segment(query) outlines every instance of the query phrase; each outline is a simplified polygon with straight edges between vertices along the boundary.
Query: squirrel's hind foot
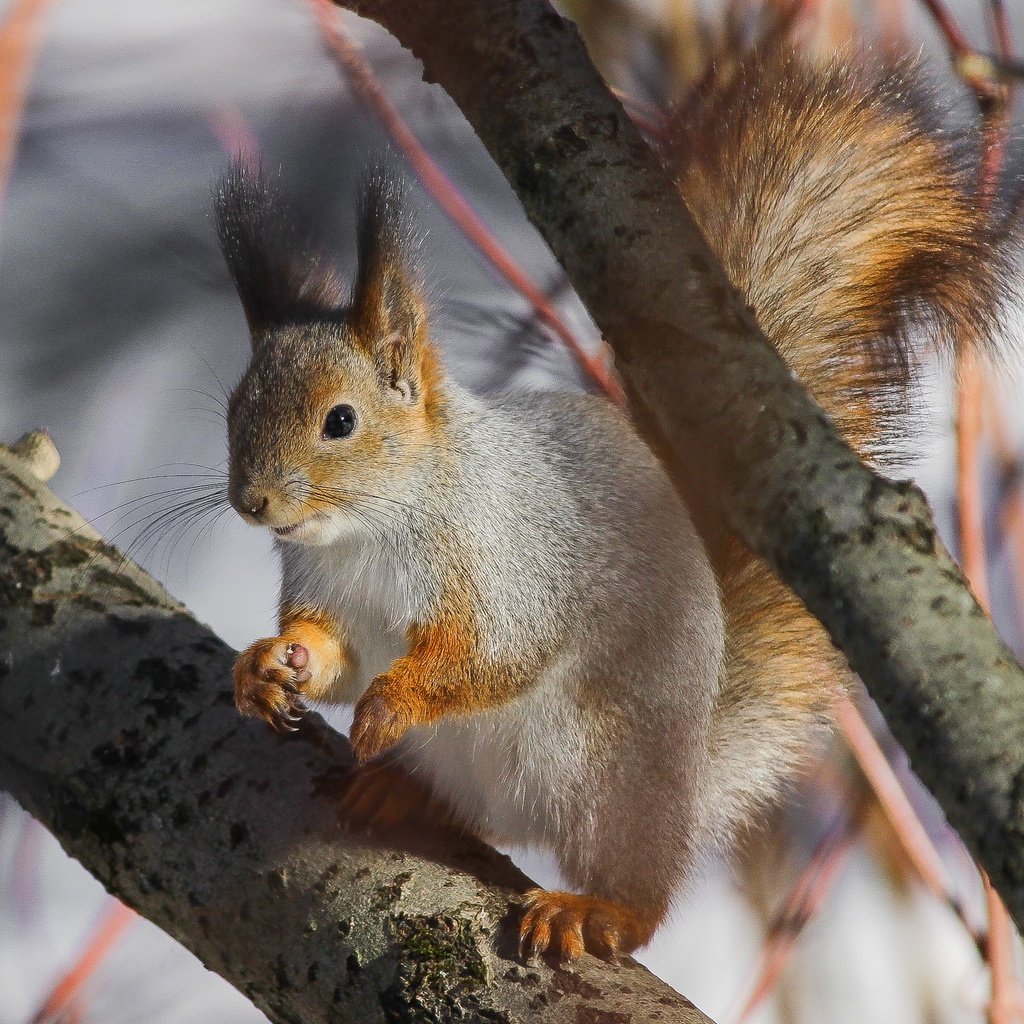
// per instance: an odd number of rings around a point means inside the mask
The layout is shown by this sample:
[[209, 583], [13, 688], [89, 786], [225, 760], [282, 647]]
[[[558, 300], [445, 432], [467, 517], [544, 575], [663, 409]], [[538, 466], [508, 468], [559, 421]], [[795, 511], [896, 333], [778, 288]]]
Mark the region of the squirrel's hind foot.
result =
[[368, 831], [386, 830], [412, 825], [433, 830], [465, 831], [448, 805], [433, 794], [429, 787], [413, 777], [405, 769], [393, 764], [370, 763], [355, 770], [342, 798], [342, 811], [345, 822], [350, 828]]
[[646, 915], [622, 904], [592, 896], [536, 888], [528, 891], [522, 899], [523, 912], [519, 927], [519, 953], [523, 958], [546, 957], [561, 963], [574, 961], [585, 951], [604, 959], [614, 959], [620, 954], [630, 953], [650, 940], [662, 915]]

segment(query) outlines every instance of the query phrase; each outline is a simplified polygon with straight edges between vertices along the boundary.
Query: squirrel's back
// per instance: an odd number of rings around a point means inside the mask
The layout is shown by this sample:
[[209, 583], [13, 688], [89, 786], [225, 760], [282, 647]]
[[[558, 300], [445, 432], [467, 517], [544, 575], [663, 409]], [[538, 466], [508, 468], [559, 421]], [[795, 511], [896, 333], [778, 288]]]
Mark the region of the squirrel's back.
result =
[[[684, 104], [667, 146], [687, 205], [774, 345], [854, 447], [868, 459], [886, 459], [908, 424], [902, 416], [915, 360], [911, 342], [924, 338], [945, 347], [981, 341], [991, 325], [1002, 265], [981, 205], [972, 194], [969, 162], [937, 134], [929, 133], [914, 102], [918, 87], [896, 73], [868, 75], [839, 63], [818, 64], [774, 44], [737, 62], [723, 61], [724, 73], [711, 72]], [[720, 539], [715, 553], [727, 618], [727, 675], [717, 715], [715, 806], [723, 826], [746, 818], [753, 804], [770, 796], [804, 753], [815, 723], [823, 722], [845, 676], [845, 665], [822, 628], [778, 578], [733, 535]]]
[[[594, 651], [613, 645], [601, 639], [615, 636], [616, 664], [620, 664], [630, 637], [647, 661], [658, 658], [655, 648], [689, 648], [695, 663], [716, 646], [713, 638], [687, 634], [706, 625], [710, 634], [720, 629], [717, 588], [705, 551], [682, 502], [657, 459], [623, 414], [598, 396], [560, 392], [518, 392], [477, 399], [450, 383], [452, 398], [450, 420], [452, 431], [465, 430], [458, 478], [445, 485], [453, 503], [458, 503], [461, 543], [472, 548], [472, 573], [480, 589], [478, 614], [486, 617], [501, 608], [499, 620], [522, 618], [524, 632], [548, 631], [550, 649], [570, 641]], [[714, 675], [714, 668], [701, 664], [701, 671]]]

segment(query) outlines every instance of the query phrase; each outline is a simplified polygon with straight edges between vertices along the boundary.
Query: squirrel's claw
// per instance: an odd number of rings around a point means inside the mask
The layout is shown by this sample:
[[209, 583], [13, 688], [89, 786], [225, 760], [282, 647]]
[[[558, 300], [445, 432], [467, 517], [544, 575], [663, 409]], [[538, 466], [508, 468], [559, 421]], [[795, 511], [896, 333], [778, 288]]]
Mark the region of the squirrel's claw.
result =
[[308, 710], [302, 698], [303, 686], [312, 677], [307, 649], [279, 637], [257, 641], [239, 655], [234, 667], [235, 699], [240, 713], [263, 719], [280, 733], [296, 732], [296, 724]]

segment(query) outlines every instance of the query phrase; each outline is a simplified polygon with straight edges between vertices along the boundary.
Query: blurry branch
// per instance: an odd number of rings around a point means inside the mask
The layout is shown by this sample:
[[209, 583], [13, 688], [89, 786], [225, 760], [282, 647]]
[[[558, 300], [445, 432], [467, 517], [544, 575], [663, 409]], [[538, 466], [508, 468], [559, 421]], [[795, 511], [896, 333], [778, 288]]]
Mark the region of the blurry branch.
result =
[[865, 681], [920, 774], [1001, 893], [1019, 926], [1024, 918], [1024, 674], [967, 588], [963, 576], [940, 543], [924, 497], [912, 484], [886, 482], [860, 462], [778, 357], [730, 285], [657, 160], [594, 70], [574, 27], [542, 0], [447, 0], [443, 5], [399, 0], [349, 0], [345, 5], [387, 27], [423, 61], [427, 79], [442, 84], [469, 119], [551, 246], [617, 356], [635, 414], [699, 512], [701, 494], [716, 493], [720, 508], [704, 511], [705, 531], [721, 513], [749, 545], [770, 562], [816, 614]]
[[775, 989], [805, 927], [816, 916], [846, 864], [859, 834], [866, 800], [860, 799], [851, 814], [841, 813], [820, 841], [780, 908], [770, 923], [751, 989], [735, 1019], [735, 1024], [746, 1024]]
[[77, 1000], [83, 987], [101, 965], [107, 956], [137, 917], [134, 912], [115, 899], [111, 898], [107, 902], [100, 921], [73, 965], [56, 983], [38, 1011], [32, 1018], [30, 1024], [47, 1024], [52, 1021], [62, 1019]]
[[383, 90], [356, 43], [338, 22], [336, 9], [329, 0], [311, 0], [314, 13], [325, 42], [344, 73], [355, 94], [378, 119], [392, 141], [404, 155], [423, 186], [449, 218], [488, 261], [495, 270], [532, 305], [540, 321], [567, 346], [588, 376], [613, 399], [621, 402], [623, 398], [620, 387], [612, 372], [600, 358], [589, 353], [542, 290], [516, 263], [490, 230], [479, 215], [417, 139], [414, 133]]
[[708, 1022], [688, 1002], [631, 960], [616, 968], [586, 956], [572, 972], [514, 961], [514, 925], [506, 921], [509, 899], [530, 884], [507, 859], [465, 836], [396, 835], [388, 847], [345, 830], [336, 810], [352, 764], [347, 742], [315, 717], [288, 739], [236, 714], [230, 687], [231, 651], [137, 567], [100, 539], [77, 514], [57, 500], [40, 479], [56, 466], [51, 442], [38, 435], [23, 459], [0, 446], [0, 721], [0, 785], [52, 831], [66, 848], [115, 895], [179, 940], [277, 1022], [476, 1020], [502, 1022], [655, 1020], [685, 1024]]

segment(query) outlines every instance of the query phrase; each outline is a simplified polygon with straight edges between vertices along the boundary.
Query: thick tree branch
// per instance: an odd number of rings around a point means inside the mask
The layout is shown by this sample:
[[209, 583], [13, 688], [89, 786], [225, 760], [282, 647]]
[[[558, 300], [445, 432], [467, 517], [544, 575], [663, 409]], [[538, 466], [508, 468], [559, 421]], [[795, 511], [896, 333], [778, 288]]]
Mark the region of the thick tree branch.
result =
[[[482, 1021], [626, 1024], [630, 1020], [707, 1024], [707, 1018], [632, 960], [617, 968], [586, 956], [572, 972], [522, 965], [513, 958], [514, 932], [505, 921], [509, 897], [529, 884], [507, 859], [475, 841], [448, 836], [396, 836], [384, 846], [344, 830], [335, 808], [352, 762], [346, 741], [313, 716], [294, 737], [280, 738], [265, 726], [237, 715], [230, 690], [231, 651], [137, 567], [124, 561], [31, 473], [29, 463], [0, 447], [0, 722], [0, 787], [7, 789], [115, 894], [160, 926], [245, 993], [276, 1022]], [[46, 445], [24, 449], [40, 475], [54, 467]]]
[[[964, 578], [939, 542], [925, 500], [913, 485], [888, 483], [864, 467], [767, 343], [682, 204], [672, 183], [590, 63], [576, 29], [542, 0], [344, 0], [344, 5], [383, 24], [423, 61], [427, 79], [442, 84], [468, 118], [561, 262], [615, 352], [638, 418], [664, 453], [680, 485], [714, 483], [722, 514], [755, 551], [767, 558], [825, 625], [877, 700], [912, 761], [1001, 893], [1020, 928], [1024, 917], [1024, 675], [967, 589]], [[719, 512], [702, 509], [706, 530]]]

